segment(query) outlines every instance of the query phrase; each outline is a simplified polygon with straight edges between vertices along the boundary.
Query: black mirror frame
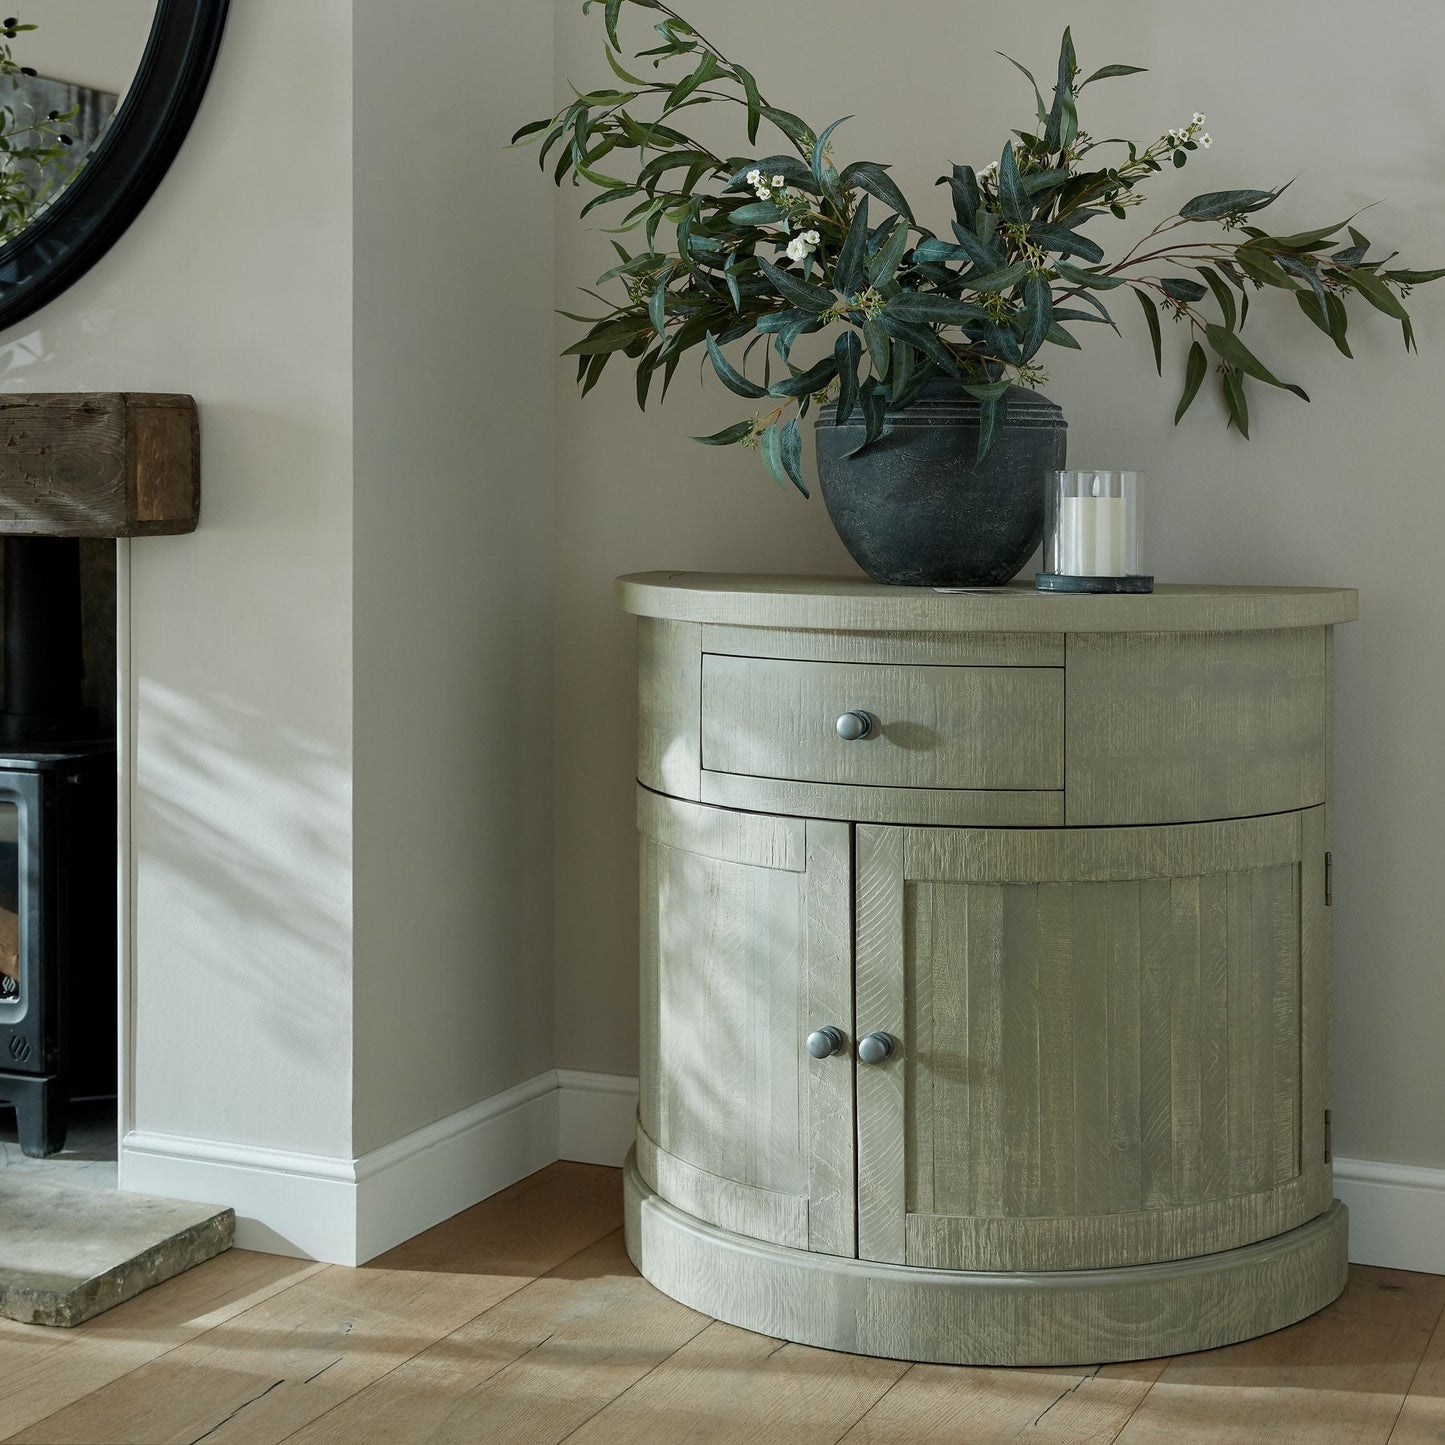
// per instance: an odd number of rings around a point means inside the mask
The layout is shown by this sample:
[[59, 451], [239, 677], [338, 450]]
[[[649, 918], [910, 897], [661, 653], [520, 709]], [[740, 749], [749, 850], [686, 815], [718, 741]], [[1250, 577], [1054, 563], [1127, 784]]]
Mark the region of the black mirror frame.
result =
[[80, 173], [30, 226], [0, 249], [0, 330], [8, 329], [63, 292], [93, 266], [116, 241], [147, 203], [185, 138], [209, 81], [222, 37], [229, 0], [158, 0], [155, 18], [135, 77], [117, 112]]

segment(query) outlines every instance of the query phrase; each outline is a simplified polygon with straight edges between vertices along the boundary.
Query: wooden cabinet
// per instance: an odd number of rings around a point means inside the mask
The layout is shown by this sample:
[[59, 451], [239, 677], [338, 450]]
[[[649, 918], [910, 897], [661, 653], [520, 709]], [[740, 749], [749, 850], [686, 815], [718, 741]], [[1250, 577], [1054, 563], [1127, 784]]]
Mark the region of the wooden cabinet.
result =
[[1021, 589], [957, 597], [839, 582], [649, 576], [622, 582], [623, 604], [642, 616], [640, 751], [642, 1054], [638, 1144], [627, 1174], [629, 1251], [646, 1276], [677, 1299], [735, 1323], [809, 1343], [905, 1358], [998, 1364], [1089, 1362], [1202, 1348], [1274, 1329], [1324, 1305], [1344, 1287], [1345, 1214], [1332, 1199], [1328, 1154], [1329, 948], [1327, 877], [1331, 625], [1354, 616], [1354, 593], [1303, 589], [1169, 589], [1147, 598], [1042, 597]]

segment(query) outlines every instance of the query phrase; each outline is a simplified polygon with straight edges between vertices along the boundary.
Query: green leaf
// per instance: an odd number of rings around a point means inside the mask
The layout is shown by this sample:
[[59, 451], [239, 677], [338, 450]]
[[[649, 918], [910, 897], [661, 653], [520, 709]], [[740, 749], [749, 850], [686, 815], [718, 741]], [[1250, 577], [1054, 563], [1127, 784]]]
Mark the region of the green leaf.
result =
[[982, 463], [992, 448], [996, 437], [999, 423], [1002, 420], [1006, 405], [1004, 397], [982, 400], [979, 410], [979, 443], [975, 461], [975, 467]]
[[837, 374], [837, 366], [833, 357], [828, 357], [807, 370], [772, 384], [768, 389], [768, 394], [773, 396], [795, 398], [809, 395], [823, 390]]
[[1000, 292], [1011, 288], [1030, 270], [1028, 261], [1017, 261], [1003, 269], [981, 277], [969, 276], [965, 279], [966, 287], [975, 292]]
[[1045, 151], [1055, 153], [1065, 149], [1071, 144], [1077, 132], [1077, 117], [1073, 89], [1073, 78], [1077, 65], [1070, 29], [1066, 27], [1062, 37], [1054, 96], [1043, 140]]
[[782, 426], [780, 442], [780, 458], [783, 469], [788, 478], [805, 498], [809, 498], [809, 492], [803, 478], [801, 464], [802, 448], [799, 426], [797, 418], [791, 418]]
[[1296, 289], [1294, 284], [1275, 260], [1262, 251], [1242, 246], [1235, 253], [1235, 261], [1246, 274], [1262, 284], [1290, 290]]
[[[954, 233], [959, 242], [959, 248], [982, 274], [990, 274], [1003, 266], [1005, 258], [1002, 251], [955, 222], [953, 227]], [[992, 219], [992, 213], [984, 213]]]
[[1330, 338], [1344, 356], [1353, 357], [1346, 338], [1343, 324], [1345, 315], [1343, 305], [1334, 297], [1327, 294], [1323, 305], [1313, 292], [1296, 292], [1297, 303], [1306, 317]]
[[653, 328], [660, 337], [666, 329], [666, 303], [668, 292], [668, 283], [671, 273], [665, 270], [659, 277], [649, 298], [649, 316]]
[[975, 171], [972, 167], [954, 165], [949, 182], [956, 218], [959, 224], [971, 233], [975, 230], [977, 217], [983, 202]]
[[1217, 220], [1233, 214], [1245, 214], [1265, 208], [1276, 199], [1281, 191], [1243, 190], [1231, 190], [1200, 194], [1180, 208], [1179, 216], [1185, 220], [1204, 221]]
[[862, 347], [858, 334], [850, 329], [839, 337], [834, 349], [834, 361], [840, 384], [836, 415], [839, 424], [843, 423], [852, 412], [858, 393], [858, 369], [861, 361]]
[[1161, 279], [1160, 286], [1170, 298], [1177, 301], [1191, 303], [1199, 301], [1208, 293], [1204, 284], [1184, 278], [1169, 277]]
[[692, 74], [674, 86], [670, 95], [663, 108], [664, 115], [676, 109], [695, 91], [717, 75], [719, 67], [717, 57], [709, 51], [704, 53], [702, 60]]
[[548, 118], [525, 125], [512, 134], [510, 144], [514, 146], [524, 139], [530, 136], [546, 130], [553, 124], [553, 120]]
[[619, 56], [615, 55], [611, 49], [603, 47], [610, 67], [615, 75], [626, 83], [640, 87], [645, 87], [651, 84], [648, 80], [634, 75], [627, 71], [621, 66]]
[[605, 23], [607, 34], [613, 48], [617, 50], [622, 49], [617, 30], [622, 0], [606, 0]]
[[833, 132], [853, 116], [845, 116], [829, 124], [818, 136], [812, 148], [811, 165], [815, 181], [831, 199], [838, 200], [838, 173], [827, 160], [826, 154], [827, 143]]
[[994, 52], [1005, 59], [1026, 77], [1033, 88], [1036, 99], [1037, 117], [1040, 123], [1045, 123], [1047, 116], [1047, 112], [1042, 95], [1034, 76], [1026, 67], [1003, 52]]
[[961, 325], [971, 321], [987, 319], [988, 314], [982, 307], [933, 292], [905, 291], [897, 293], [885, 303], [885, 315], [905, 322], [929, 325]]
[[1145, 315], [1151, 337], [1156, 364], [1156, 371], [1162, 378], [1162, 337], [1157, 305], [1144, 291], [1133, 287], [1133, 291]]
[[728, 221], [740, 226], [757, 226], [774, 224], [782, 220], [787, 213], [772, 202], [755, 202], [740, 206], [728, 214]]
[[837, 298], [832, 291], [804, 281], [780, 269], [763, 257], [758, 257], [758, 265], [780, 294], [797, 306], [816, 314], [821, 314], [829, 310], [836, 304]]
[[1331, 334], [1339, 350], [1347, 357], [1353, 359], [1347, 340], [1348, 314], [1342, 299], [1334, 293], [1327, 293], [1327, 306], [1331, 327]]
[[851, 164], [841, 174], [840, 183], [843, 188], [855, 187], [864, 191], [881, 201], [897, 214], [911, 224], [915, 218], [908, 201], [894, 181], [887, 175], [885, 167], [877, 163], [864, 161]]
[[879, 320], [875, 318], [868, 318], [863, 325], [863, 335], [871, 364], [876, 375], [881, 378], [887, 375], [891, 360], [891, 345], [886, 331]]
[[903, 257], [908, 248], [908, 225], [900, 223], [868, 264], [869, 279], [876, 286], [883, 286], [893, 281]]
[[768, 394], [766, 389], [746, 378], [731, 365], [721, 351], [712, 333], [706, 334], [705, 343], [709, 357], [718, 376], [728, 388], [737, 394], [749, 399], [758, 399]]
[[1241, 372], [1228, 368], [1223, 374], [1223, 392], [1230, 419], [1245, 439], [1249, 439], [1249, 413]]
[[1118, 64], [1111, 64], [1098, 69], [1086, 78], [1077, 88], [1081, 90], [1084, 86], [1097, 80], [1123, 76], [1138, 73], [1144, 73], [1145, 68], [1130, 65]]
[[1052, 323], [1052, 302], [1051, 291], [1047, 278], [1036, 272], [1029, 272], [1023, 283], [1023, 308], [1024, 332], [1021, 341], [1023, 356], [1026, 361], [1036, 354], [1049, 334]]
[[1049, 343], [1059, 345], [1069, 349], [1082, 350], [1081, 343], [1061, 325], [1056, 323], [1049, 326], [1046, 339]]
[[1005, 219], [1018, 224], [1026, 223], [1031, 217], [1031, 207], [1023, 189], [1012, 143], [1006, 143], [1001, 154], [997, 183], [1001, 210]]
[[965, 384], [962, 389], [969, 395], [981, 401], [996, 399], [1005, 395], [1012, 384], [1008, 378], [1004, 377], [990, 383]]
[[870, 379], [861, 387], [859, 399], [865, 422], [865, 433], [863, 441], [849, 456], [855, 456], [866, 447], [877, 441], [882, 435], [886, 419], [887, 400], [882, 388], [875, 379]]
[[866, 275], [865, 266], [869, 227], [868, 223], [869, 203], [866, 194], [860, 200], [835, 263], [833, 277], [835, 289], [846, 297], [862, 291]]
[[737, 64], [733, 64], [732, 68], [735, 75], [743, 83], [747, 108], [747, 134], [750, 145], [755, 145], [762, 115], [762, 103], [756, 79], [750, 72]]
[[1210, 344], [1220, 358], [1237, 370], [1275, 387], [1289, 391], [1306, 401], [1310, 398], [1303, 389], [1293, 384], [1282, 382], [1248, 349], [1236, 333], [1216, 324], [1206, 324], [1205, 332]]
[[726, 446], [740, 443], [752, 435], [754, 424], [749, 420], [737, 423], [718, 432], [704, 437], [693, 437], [692, 440], [701, 444], [711, 446]]
[[1207, 373], [1208, 367], [1208, 358], [1201, 344], [1197, 340], [1192, 343], [1187, 360], [1184, 388], [1175, 414], [1174, 423], [1177, 426], [1193, 402]]
[[1345, 220], [1332, 226], [1321, 227], [1287, 236], [1269, 238], [1269, 244], [1272, 249], [1307, 251], [1315, 248], [1335, 235], [1348, 224]]
[[[951, 374], [957, 374], [959, 370], [958, 361], [929, 326], [907, 321], [885, 310], [881, 321], [891, 338], [905, 342]], [[898, 370], [901, 359], [895, 348], [894, 394], [896, 398], [905, 385], [905, 380]]]
[[778, 423], [774, 423], [763, 431], [759, 438], [759, 450], [765, 465], [773, 479], [782, 490], [786, 491], [789, 482], [783, 467], [780, 428]]
[[1414, 270], [1397, 270], [1386, 272], [1386, 276], [1399, 284], [1412, 286], [1424, 284], [1445, 277], [1445, 268], [1424, 271]]
[[1054, 270], [1065, 280], [1075, 285], [1092, 289], [1109, 290], [1126, 284], [1125, 278], [1095, 271], [1089, 271], [1074, 267], [1061, 260], [1054, 263]]
[[651, 327], [648, 316], [630, 315], [611, 321], [595, 329], [589, 336], [567, 348], [562, 355], [587, 356], [624, 349]]
[[789, 138], [804, 156], [811, 152], [814, 140], [813, 132], [800, 118], [789, 112], [765, 105], [762, 109], [763, 116], [771, 122]]
[[1029, 238], [1047, 251], [1056, 252], [1064, 256], [1075, 255], [1090, 263], [1098, 263], [1104, 259], [1104, 251], [1097, 243], [1065, 226], [1041, 223], [1035, 223], [1029, 226]]
[[1234, 330], [1236, 321], [1236, 309], [1232, 292], [1225, 278], [1213, 268], [1205, 266], [1199, 269], [1201, 274], [1210, 288], [1221, 311], [1224, 326], [1230, 330]]
[[1345, 280], [1379, 311], [1400, 320], [1408, 320], [1408, 313], [1383, 280], [1369, 272], [1357, 270], [1345, 273]]

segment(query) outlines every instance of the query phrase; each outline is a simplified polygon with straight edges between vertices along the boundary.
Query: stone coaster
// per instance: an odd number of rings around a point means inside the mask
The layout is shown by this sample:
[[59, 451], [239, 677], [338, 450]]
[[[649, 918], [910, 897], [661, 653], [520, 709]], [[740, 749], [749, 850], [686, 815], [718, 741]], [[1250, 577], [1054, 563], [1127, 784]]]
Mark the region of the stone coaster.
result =
[[72, 1327], [229, 1248], [234, 1238], [234, 1210], [142, 1195], [50, 1182], [36, 1172], [0, 1169], [0, 1315], [25, 1323]]

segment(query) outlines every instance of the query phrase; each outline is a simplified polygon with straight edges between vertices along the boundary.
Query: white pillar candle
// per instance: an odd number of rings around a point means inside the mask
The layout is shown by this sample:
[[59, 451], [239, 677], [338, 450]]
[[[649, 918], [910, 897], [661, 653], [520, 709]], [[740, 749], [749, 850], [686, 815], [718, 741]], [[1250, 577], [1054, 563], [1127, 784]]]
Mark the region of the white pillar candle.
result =
[[1084, 496], [1060, 498], [1058, 568], [1063, 575], [1084, 576], [1124, 576], [1126, 564], [1126, 505], [1123, 497]]

